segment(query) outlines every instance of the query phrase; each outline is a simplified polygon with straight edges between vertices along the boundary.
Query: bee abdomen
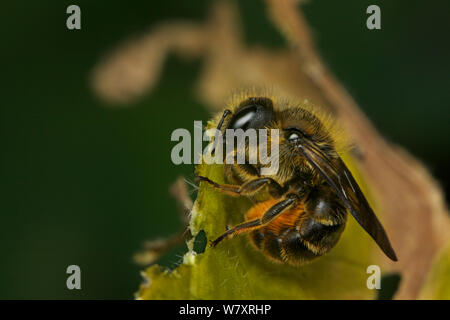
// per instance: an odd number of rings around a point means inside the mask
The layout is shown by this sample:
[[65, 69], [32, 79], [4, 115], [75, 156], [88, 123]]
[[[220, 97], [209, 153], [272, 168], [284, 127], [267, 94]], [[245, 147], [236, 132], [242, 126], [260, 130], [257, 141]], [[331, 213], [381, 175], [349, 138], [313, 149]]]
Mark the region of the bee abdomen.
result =
[[272, 232], [267, 230], [268, 229], [261, 228], [250, 233], [250, 238], [252, 243], [260, 250], [265, 253], [269, 257], [278, 261], [282, 261], [281, 250], [282, 238]]
[[277, 234], [274, 233], [267, 228], [261, 228], [250, 233], [250, 238], [253, 244], [260, 250], [274, 260], [281, 262], [286, 262], [290, 264], [297, 265], [305, 263], [328, 252], [337, 242], [344, 228], [344, 224], [330, 225], [326, 225], [311, 219], [307, 219], [302, 225], [292, 228], [288, 228]]
[[312, 251], [318, 254], [323, 254], [327, 252], [337, 243], [344, 228], [346, 224], [338, 224], [330, 225], [324, 224], [313, 219], [307, 219], [301, 226], [298, 231], [301, 238], [305, 245]]
[[308, 261], [318, 256], [307, 247], [302, 241], [300, 234], [294, 229], [285, 230], [282, 234], [277, 235], [266, 229], [259, 229], [250, 233], [250, 238], [253, 244], [267, 256], [277, 261], [282, 262], [294, 263], [294, 260]]
[[282, 249], [281, 256], [283, 260], [289, 263], [294, 264], [301, 264], [309, 261], [321, 255], [321, 254], [312, 250], [310, 246], [304, 240], [300, 234], [297, 230], [290, 230], [282, 237]]

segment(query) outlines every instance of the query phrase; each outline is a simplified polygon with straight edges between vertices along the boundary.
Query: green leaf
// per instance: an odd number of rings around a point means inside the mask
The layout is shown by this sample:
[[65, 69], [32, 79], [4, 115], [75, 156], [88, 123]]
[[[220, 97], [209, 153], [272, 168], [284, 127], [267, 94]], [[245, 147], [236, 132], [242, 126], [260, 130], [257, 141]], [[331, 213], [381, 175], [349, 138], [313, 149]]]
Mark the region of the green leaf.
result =
[[[163, 270], [160, 266], [151, 266], [142, 274], [146, 280], [136, 295], [138, 299], [373, 299], [377, 291], [368, 289], [366, 283], [369, 276], [366, 272], [368, 265], [377, 264], [374, 251], [379, 250], [371, 239], [350, 215], [346, 228], [338, 244], [327, 254], [306, 265], [296, 267], [271, 261], [251, 245], [246, 235], [242, 235], [222, 241], [215, 249], [208, 246], [203, 254], [196, 254], [193, 250], [193, 239], [187, 246], [192, 249], [184, 256], [184, 262], [172, 271]], [[243, 221], [245, 212], [252, 205], [247, 198], [234, 198], [218, 192], [205, 183], [202, 183], [195, 202], [190, 222], [191, 233], [195, 236], [199, 231], [204, 230], [208, 240], [214, 239], [225, 231], [227, 225], [233, 226]], [[225, 183], [223, 167], [219, 165], [199, 165], [197, 169], [197, 173], [219, 183]], [[350, 169], [355, 173], [350, 163], [346, 161]]]

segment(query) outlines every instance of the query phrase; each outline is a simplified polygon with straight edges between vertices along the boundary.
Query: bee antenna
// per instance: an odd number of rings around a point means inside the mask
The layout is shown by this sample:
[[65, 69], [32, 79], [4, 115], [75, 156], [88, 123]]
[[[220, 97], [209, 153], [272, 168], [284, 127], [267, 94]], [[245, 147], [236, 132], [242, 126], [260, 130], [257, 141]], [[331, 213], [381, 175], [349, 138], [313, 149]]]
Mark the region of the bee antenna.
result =
[[232, 113], [229, 109], [225, 109], [222, 115], [221, 120], [220, 120], [216, 129], [216, 135], [214, 139], [214, 142], [213, 147], [211, 153], [212, 156], [213, 154], [214, 156], [217, 143], [217, 131], [220, 131], [224, 121], [227, 116]]

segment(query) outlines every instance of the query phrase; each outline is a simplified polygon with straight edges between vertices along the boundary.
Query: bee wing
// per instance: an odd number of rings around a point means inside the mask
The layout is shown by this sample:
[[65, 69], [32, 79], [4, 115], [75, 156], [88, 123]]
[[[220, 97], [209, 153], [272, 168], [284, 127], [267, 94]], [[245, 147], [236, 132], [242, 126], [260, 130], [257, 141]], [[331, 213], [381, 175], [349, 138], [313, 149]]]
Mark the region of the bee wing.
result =
[[355, 219], [374, 240], [386, 255], [393, 261], [397, 261], [397, 258], [384, 229], [379, 221], [352, 175], [344, 163], [341, 158], [331, 159], [328, 157], [315, 145], [311, 141], [304, 139], [299, 146], [300, 152], [308, 161], [323, 177], [332, 187]]

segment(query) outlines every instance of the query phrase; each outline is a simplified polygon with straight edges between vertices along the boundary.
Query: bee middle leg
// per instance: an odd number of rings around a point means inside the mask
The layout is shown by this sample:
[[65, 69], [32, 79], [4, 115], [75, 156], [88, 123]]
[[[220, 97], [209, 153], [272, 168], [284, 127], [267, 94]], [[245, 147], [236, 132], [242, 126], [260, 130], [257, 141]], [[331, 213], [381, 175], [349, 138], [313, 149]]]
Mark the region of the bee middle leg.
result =
[[299, 197], [295, 194], [287, 194], [284, 200], [282, 200], [271, 207], [263, 214], [261, 218], [249, 221], [239, 224], [232, 228], [228, 230], [220, 236], [209, 244], [214, 247], [220, 242], [226, 238], [231, 237], [235, 235], [249, 232], [264, 226], [268, 224], [283, 213], [292, 208], [296, 206], [300, 201]]
[[274, 195], [281, 195], [285, 189], [274, 180], [266, 177], [264, 178], [257, 178], [246, 183], [242, 185], [219, 184], [210, 180], [209, 178], [201, 176], [197, 176], [197, 181], [203, 181], [209, 184], [220, 191], [229, 195], [234, 196], [251, 196], [255, 194], [265, 186], [268, 186], [270, 193]]

